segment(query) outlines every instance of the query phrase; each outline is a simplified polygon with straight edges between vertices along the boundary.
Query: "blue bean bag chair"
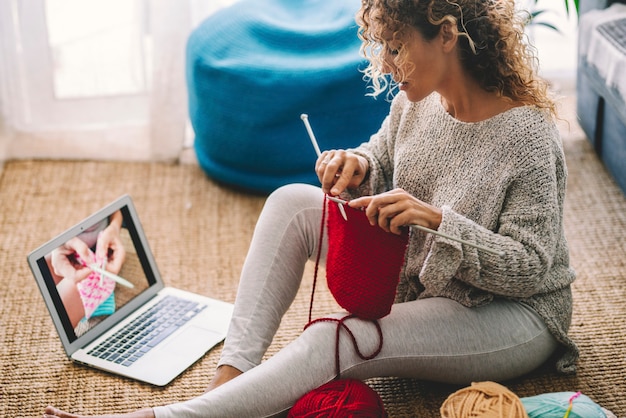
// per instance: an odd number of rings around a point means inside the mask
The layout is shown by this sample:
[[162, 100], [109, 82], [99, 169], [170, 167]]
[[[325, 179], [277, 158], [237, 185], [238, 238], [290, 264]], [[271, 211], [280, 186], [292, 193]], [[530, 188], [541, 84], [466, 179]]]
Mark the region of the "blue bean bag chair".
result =
[[376, 132], [389, 110], [389, 103], [383, 98], [376, 99], [366, 95], [368, 88], [361, 71], [367, 64], [360, 53], [360, 42], [354, 17], [360, 6], [360, 0], [243, 0], [210, 16], [191, 33], [187, 45], [186, 64], [190, 119], [195, 133], [195, 150], [200, 167], [212, 178], [222, 183], [264, 195], [285, 184], [296, 182], [320, 184], [313, 170], [317, 156], [299, 115], [306, 113], [322, 150], [353, 147], [369, 139], [370, 135]]

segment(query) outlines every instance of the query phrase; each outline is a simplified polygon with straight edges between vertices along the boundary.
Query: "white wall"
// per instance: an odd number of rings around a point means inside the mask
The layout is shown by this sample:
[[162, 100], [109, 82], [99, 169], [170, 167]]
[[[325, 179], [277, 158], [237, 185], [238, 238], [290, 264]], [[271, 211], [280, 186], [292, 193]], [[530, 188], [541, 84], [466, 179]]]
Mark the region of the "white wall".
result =
[[[531, 42], [537, 49], [540, 67], [540, 74], [551, 82], [555, 88], [567, 92], [572, 92], [575, 88], [577, 58], [576, 60], [577, 42], [577, 27], [578, 22], [574, 6], [570, 0], [569, 16], [566, 11], [564, 1], [558, 0], [538, 0], [535, 7], [539, 10], [547, 10], [537, 20], [549, 23], [557, 27], [558, 31], [539, 25], [531, 25], [527, 31]], [[520, 4], [535, 3], [531, 0], [519, 0]]]

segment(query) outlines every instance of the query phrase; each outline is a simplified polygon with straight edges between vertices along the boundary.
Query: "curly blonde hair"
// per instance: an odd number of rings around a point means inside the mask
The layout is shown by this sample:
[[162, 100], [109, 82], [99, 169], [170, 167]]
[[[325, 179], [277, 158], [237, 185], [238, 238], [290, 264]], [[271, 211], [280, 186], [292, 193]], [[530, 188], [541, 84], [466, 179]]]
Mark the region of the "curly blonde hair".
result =
[[[526, 42], [524, 28], [529, 15], [516, 10], [514, 0], [362, 0], [362, 6], [356, 16], [359, 27], [359, 36], [362, 41], [361, 52], [369, 61], [369, 66], [364, 71], [366, 78], [371, 81], [373, 90], [371, 94], [375, 96], [387, 90], [391, 93], [392, 83], [382, 70], [385, 56], [389, 51], [393, 52], [396, 65], [407, 64], [402, 45], [402, 34], [409, 28], [414, 28], [427, 40], [432, 40], [438, 35], [442, 25], [451, 24], [459, 36], [460, 59], [465, 70], [487, 91], [494, 92], [509, 100], [546, 109], [556, 115], [555, 103], [550, 96], [547, 82], [536, 75], [538, 62], [533, 47]], [[393, 48], [388, 44], [393, 41]]]

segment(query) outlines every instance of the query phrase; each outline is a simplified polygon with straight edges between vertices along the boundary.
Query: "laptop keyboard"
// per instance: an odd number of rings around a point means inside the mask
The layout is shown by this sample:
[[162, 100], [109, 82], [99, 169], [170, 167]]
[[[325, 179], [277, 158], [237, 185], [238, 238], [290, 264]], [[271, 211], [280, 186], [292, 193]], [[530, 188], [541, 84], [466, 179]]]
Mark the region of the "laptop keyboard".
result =
[[131, 365], [196, 315], [206, 308], [206, 305], [172, 296], [166, 297], [107, 339], [88, 352], [90, 355], [125, 366]]

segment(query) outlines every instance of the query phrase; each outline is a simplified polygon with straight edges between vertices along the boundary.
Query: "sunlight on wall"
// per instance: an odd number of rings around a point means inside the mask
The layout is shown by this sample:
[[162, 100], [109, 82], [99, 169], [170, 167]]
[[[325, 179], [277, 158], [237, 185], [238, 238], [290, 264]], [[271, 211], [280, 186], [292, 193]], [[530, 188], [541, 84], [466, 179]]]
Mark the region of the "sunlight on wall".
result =
[[203, 20], [210, 15], [214, 13], [220, 9], [232, 5], [239, 0], [213, 0], [209, 1], [203, 0], [190, 0], [191, 6], [193, 23], [193, 27], [194, 27]]
[[[538, 22], [548, 23], [556, 27], [558, 31], [536, 24], [529, 27], [527, 31], [530, 41], [537, 49], [541, 75], [553, 83], [555, 88], [571, 92], [575, 87], [577, 59], [576, 55], [577, 47], [577, 26], [578, 20], [573, 6], [570, 0], [570, 12], [568, 16], [563, 1], [547, 0], [538, 0], [535, 6], [535, 10], [546, 10], [537, 18]], [[534, 0], [520, 0], [517, 4], [534, 4]]]
[[[152, 52], [149, 21], [144, 0], [48, 0], [45, 2], [47, 33], [53, 62], [55, 98], [61, 99], [144, 93], [149, 88], [151, 71], [147, 67], [151, 60], [150, 56]], [[190, 0], [194, 25], [221, 8], [232, 4], [237, 0], [214, 0], [208, 1]]]
[[45, 3], [47, 32], [53, 63], [53, 81], [55, 97], [59, 99], [142, 93], [146, 91], [149, 81], [145, 63], [151, 60], [145, 56], [149, 53], [149, 39], [146, 26], [146, 11], [141, 0], [47, 0]]

